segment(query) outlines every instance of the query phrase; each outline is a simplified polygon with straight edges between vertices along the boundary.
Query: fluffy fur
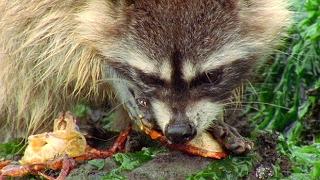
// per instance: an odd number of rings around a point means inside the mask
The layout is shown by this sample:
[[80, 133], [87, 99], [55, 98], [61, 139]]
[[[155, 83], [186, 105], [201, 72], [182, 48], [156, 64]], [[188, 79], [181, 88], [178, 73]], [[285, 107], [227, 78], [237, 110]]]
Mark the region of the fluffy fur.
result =
[[[4, 137], [4, 134], [16, 137], [40, 131], [53, 123], [49, 121], [61, 111], [67, 110], [80, 101], [99, 105], [114, 99], [114, 92], [108, 81], [113, 81], [104, 75], [110, 59], [117, 63], [114, 57], [124, 57], [130, 66], [143, 66], [148, 70], [157, 65], [150, 64], [143, 53], [139, 53], [133, 44], [127, 43], [123, 39], [129, 27], [133, 1], [120, 0], [116, 1], [104, 0], [0, 0], [0, 129], [0, 137]], [[287, 9], [287, 0], [217, 0], [227, 8], [239, 10], [241, 29], [234, 31], [240, 35], [238, 45], [247, 48], [254, 46], [254, 50], [264, 51], [271, 49], [275, 39], [279, 37], [283, 29], [289, 25], [290, 13]], [[178, 5], [184, 1], [178, 0], [159, 0], [170, 5]], [[141, 0], [136, 0], [141, 7], [145, 3]], [[197, 0], [187, 0], [195, 4]], [[224, 53], [224, 58], [228, 58], [228, 54]]]

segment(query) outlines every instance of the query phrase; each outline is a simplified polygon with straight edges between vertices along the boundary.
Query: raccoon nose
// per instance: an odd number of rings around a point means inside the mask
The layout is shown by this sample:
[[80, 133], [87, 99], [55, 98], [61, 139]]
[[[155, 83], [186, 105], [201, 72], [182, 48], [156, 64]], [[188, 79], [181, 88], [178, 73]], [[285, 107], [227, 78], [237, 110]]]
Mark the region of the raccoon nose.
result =
[[179, 123], [181, 124], [170, 124], [166, 127], [165, 132], [165, 136], [173, 143], [178, 144], [182, 144], [190, 140], [196, 135], [196, 131], [195, 127], [191, 124], [185, 123], [187, 124], [183, 124]]

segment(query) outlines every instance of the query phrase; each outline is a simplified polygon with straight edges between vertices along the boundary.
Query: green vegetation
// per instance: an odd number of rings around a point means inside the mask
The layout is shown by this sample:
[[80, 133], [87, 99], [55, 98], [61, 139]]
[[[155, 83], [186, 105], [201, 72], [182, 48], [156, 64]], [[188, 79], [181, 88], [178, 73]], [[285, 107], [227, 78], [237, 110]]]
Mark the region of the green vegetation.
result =
[[256, 161], [254, 155], [249, 155], [245, 157], [229, 157], [226, 159], [220, 161], [216, 161], [211, 164], [204, 170], [186, 179], [189, 179], [187, 180], [212, 179], [235, 180], [241, 177], [247, 176], [252, 170], [254, 162]]
[[140, 166], [144, 163], [150, 160], [157, 154], [160, 152], [164, 151], [163, 150], [155, 148], [146, 148], [141, 151], [133, 153], [119, 153], [115, 155], [114, 154], [114, 159], [117, 163], [119, 166], [118, 168], [114, 169], [103, 178], [107, 180], [112, 179], [126, 179], [125, 177], [121, 175], [122, 172], [129, 171], [134, 169]]
[[14, 155], [18, 155], [24, 152], [24, 146], [25, 144], [23, 140], [19, 139], [15, 139], [7, 143], [1, 144], [0, 145], [0, 160], [3, 159], [12, 157]]

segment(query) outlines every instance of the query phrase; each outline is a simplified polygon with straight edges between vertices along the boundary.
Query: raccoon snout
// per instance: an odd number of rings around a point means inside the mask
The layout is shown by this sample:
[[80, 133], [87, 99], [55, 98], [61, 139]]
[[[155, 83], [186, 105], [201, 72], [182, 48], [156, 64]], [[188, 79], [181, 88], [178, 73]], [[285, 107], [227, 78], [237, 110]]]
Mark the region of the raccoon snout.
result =
[[196, 129], [193, 124], [189, 123], [181, 123], [177, 124], [170, 124], [166, 127], [165, 131], [165, 135], [172, 143], [177, 144], [182, 144], [190, 140], [195, 137], [196, 133]]

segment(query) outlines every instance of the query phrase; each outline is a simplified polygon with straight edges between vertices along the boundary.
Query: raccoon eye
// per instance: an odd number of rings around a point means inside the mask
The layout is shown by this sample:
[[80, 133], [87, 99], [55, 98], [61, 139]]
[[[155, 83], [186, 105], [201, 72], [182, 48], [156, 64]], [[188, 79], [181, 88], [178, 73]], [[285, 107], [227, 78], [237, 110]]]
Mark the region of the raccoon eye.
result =
[[212, 70], [208, 72], [203, 73], [199, 75], [190, 82], [190, 88], [194, 88], [199, 86], [208, 85], [216, 85], [221, 82], [223, 71], [223, 69], [215, 69], [217, 70]]
[[147, 85], [149, 86], [156, 87], [163, 87], [165, 85], [165, 81], [161, 79], [158, 78], [158, 77], [150, 75], [143, 75], [141, 78], [142, 82]]
[[143, 107], [147, 107], [148, 103], [146, 99], [144, 98], [139, 98], [136, 100], [139, 106]]

